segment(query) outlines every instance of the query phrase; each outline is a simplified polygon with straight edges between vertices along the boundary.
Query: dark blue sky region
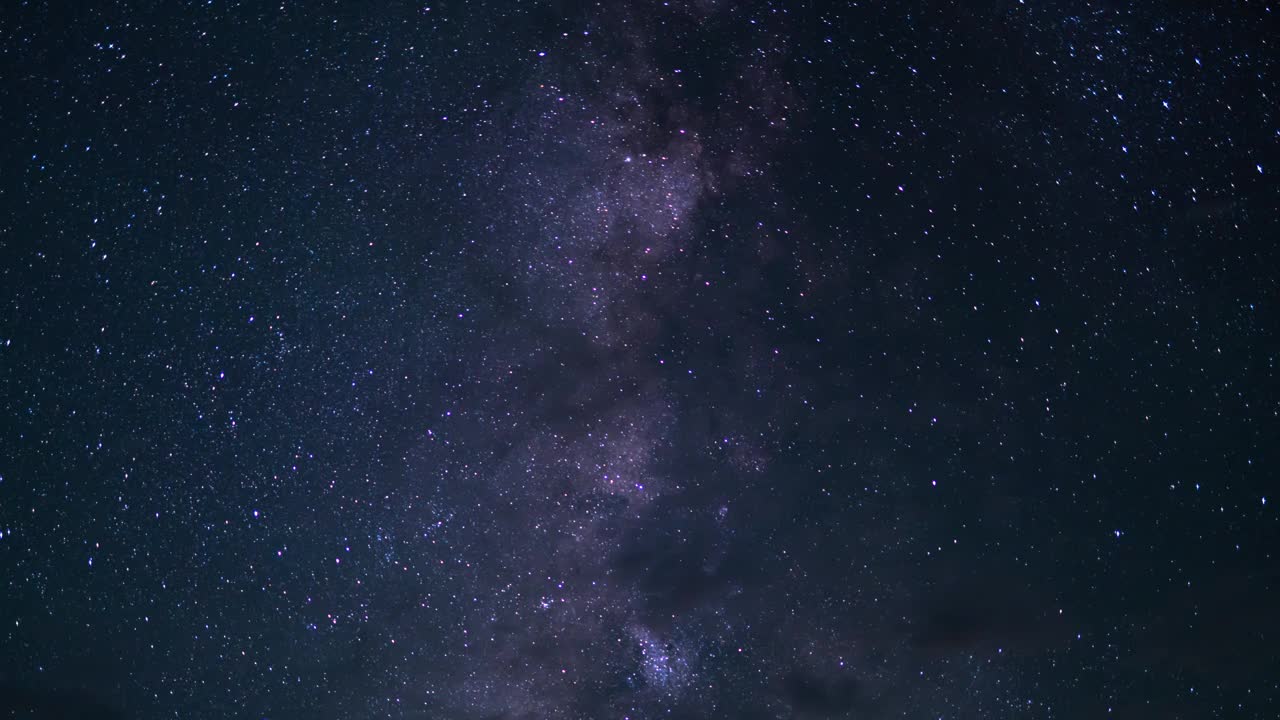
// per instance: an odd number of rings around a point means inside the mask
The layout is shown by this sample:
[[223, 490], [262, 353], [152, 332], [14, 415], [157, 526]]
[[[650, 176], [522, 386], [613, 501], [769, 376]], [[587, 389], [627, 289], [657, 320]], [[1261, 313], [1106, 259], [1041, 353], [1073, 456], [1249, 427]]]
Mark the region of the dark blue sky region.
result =
[[1124, 718], [1273, 718], [1280, 703], [1277, 541], [1280, 96], [1277, 6], [1266, 2], [457, 2], [14, 2], [0, 10], [0, 623], [0, 715], [7, 718], [189, 718], [497, 720]]

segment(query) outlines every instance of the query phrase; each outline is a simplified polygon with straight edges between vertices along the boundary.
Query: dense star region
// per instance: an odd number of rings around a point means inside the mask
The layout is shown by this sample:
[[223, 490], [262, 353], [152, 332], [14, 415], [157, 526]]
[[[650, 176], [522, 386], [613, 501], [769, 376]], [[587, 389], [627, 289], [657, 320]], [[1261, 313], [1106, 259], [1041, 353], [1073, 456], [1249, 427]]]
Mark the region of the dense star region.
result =
[[501, 720], [1127, 718], [1275, 718], [1280, 702], [1279, 368], [1280, 230], [1280, 6], [1263, 1], [737, 2], [81, 2], [12, 0], [0, 12], [0, 642], [0, 717]]

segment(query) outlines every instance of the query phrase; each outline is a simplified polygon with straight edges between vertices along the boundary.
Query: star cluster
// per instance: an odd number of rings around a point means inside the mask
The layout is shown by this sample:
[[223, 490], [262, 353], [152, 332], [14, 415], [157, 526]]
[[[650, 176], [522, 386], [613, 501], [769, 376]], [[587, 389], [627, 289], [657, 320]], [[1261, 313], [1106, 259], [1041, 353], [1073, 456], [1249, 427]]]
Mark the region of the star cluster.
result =
[[503, 719], [1271, 717], [1280, 702], [1276, 490], [1280, 124], [1274, 5], [982, 2], [341, 3], [16, 3], [0, 12], [0, 209], [0, 707], [6, 717]]

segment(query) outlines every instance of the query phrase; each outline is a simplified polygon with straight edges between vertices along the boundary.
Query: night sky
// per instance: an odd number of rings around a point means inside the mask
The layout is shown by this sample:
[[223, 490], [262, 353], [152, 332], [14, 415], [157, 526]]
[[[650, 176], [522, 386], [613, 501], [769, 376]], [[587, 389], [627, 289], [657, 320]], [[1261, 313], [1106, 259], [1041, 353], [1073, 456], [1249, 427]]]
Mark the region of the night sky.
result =
[[1276, 718], [1280, 712], [1280, 316], [1280, 6], [1257, 1], [693, 2], [10, 2], [0, 17], [0, 717], [501, 720], [1123, 718]]

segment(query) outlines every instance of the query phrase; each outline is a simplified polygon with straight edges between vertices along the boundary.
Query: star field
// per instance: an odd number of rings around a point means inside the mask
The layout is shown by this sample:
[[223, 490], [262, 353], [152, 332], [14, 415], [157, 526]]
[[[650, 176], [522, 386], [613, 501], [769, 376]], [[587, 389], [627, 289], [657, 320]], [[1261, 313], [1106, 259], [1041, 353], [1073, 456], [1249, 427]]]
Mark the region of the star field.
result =
[[1109, 1], [563, 3], [13, 2], [0, 15], [0, 714], [3, 718], [395, 718], [441, 720], [940, 718], [1271, 718], [1280, 700], [1277, 448], [1280, 440], [1278, 6], [1265, 2], [1133, 4]]

